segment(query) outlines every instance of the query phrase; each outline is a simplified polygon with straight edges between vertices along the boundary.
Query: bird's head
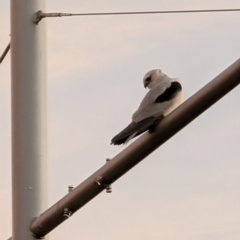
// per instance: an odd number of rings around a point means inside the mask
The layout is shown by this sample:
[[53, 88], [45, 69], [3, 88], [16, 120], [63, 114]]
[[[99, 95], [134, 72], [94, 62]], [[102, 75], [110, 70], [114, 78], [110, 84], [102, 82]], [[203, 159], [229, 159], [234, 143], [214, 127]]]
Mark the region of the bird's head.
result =
[[155, 69], [153, 70], [152, 70], [146, 73], [143, 79], [143, 83], [145, 88], [149, 88], [150, 89], [162, 80], [164, 79], [164, 76], [167, 76], [159, 69]]

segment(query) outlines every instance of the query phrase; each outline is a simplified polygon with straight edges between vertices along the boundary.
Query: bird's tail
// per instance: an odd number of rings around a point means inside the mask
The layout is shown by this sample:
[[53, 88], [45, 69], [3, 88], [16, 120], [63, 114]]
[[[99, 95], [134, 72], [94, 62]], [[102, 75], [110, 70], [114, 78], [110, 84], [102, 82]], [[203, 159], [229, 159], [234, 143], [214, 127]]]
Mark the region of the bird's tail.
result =
[[111, 140], [111, 144], [116, 145], [120, 145], [126, 143], [131, 139], [142, 133], [147, 130], [155, 123], [156, 119], [155, 117], [151, 117], [138, 122], [133, 122], [131, 123]]

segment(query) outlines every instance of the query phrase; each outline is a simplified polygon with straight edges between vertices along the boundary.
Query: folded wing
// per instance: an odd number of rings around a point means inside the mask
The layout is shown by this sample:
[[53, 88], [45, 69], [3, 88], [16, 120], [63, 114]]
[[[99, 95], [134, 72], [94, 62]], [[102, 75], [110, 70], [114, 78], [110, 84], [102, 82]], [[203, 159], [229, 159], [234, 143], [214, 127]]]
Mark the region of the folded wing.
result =
[[126, 143], [131, 139], [144, 132], [147, 130], [155, 123], [156, 119], [155, 117], [151, 117], [138, 122], [133, 122], [131, 123], [111, 140], [111, 144], [116, 145], [120, 145]]

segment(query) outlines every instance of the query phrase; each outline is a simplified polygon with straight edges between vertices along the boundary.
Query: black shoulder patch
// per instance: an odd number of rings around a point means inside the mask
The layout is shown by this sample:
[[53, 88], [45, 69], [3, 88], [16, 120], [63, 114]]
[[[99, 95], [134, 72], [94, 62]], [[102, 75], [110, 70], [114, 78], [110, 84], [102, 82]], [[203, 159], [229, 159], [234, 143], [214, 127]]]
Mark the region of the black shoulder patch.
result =
[[163, 102], [168, 101], [174, 98], [177, 94], [179, 92], [182, 90], [182, 87], [180, 83], [178, 82], [172, 82], [169, 88], [166, 89], [165, 92], [164, 92], [156, 98], [155, 103], [159, 103]]

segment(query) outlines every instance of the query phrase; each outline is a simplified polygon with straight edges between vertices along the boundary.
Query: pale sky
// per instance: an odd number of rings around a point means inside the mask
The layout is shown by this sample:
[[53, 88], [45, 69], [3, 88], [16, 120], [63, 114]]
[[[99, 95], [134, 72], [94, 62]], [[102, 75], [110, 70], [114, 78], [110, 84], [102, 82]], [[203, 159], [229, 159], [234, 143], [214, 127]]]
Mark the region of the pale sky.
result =
[[[43, 19], [47, 21], [48, 47], [48, 83], [49, 195], [49, 207], [66, 194], [68, 185], [76, 186], [105, 163], [105, 158], [112, 158], [126, 146], [110, 146], [111, 138], [130, 123], [131, 116], [146, 93], [142, 83], [143, 74], [152, 69], [159, 68], [171, 77], [179, 77], [183, 85], [185, 100], [192, 95], [240, 57], [240, 12], [224, 13], [178, 14], [134, 16], [80, 17]], [[240, 240], [240, 234], [240, 109], [240, 89], [237, 87], [217, 103], [134, 168], [112, 185], [113, 193], [109, 194], [103, 192], [86, 205], [51, 233], [49, 239], [120, 240]], [[78, 1], [48, 0], [47, 5], [48, 12], [69, 12], [73, 13], [90, 12], [198, 9], [225, 8], [240, 8], [240, 0], [200, 0], [182, 1], [174, 0], [156, 1], [130, 0], [112, 1], [108, 0], [96, 1]], [[11, 158], [10, 53], [0, 67], [0, 227], [0, 239], [4, 240], [11, 236]], [[1, 1], [0, 6], [0, 53], [8, 45], [10, 31], [10, 12], [9, 1]]]

